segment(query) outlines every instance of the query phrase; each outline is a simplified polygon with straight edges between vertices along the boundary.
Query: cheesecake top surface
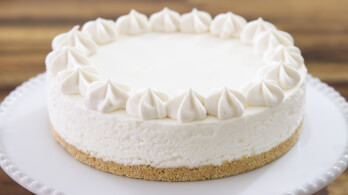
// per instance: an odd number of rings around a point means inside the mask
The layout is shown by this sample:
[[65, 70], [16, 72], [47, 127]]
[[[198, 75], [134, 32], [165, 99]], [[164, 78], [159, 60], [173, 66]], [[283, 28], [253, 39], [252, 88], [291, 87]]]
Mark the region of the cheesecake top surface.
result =
[[203, 95], [208, 95], [212, 89], [220, 88], [226, 86], [233, 89], [238, 90], [246, 83], [256, 78], [258, 70], [262, 67], [266, 65], [261, 56], [256, 53], [251, 45], [244, 44], [238, 39], [221, 39], [208, 33], [199, 34], [181, 33], [148, 33], [143, 35], [133, 36], [120, 36], [117, 41], [99, 47], [98, 52], [88, 58], [95, 66], [100, 73], [111, 79], [122, 82], [135, 89], [155, 88], [171, 96], [179, 95], [179, 93], [190, 88], [194, 89], [199, 93]]
[[246, 107], [273, 107], [281, 104], [289, 90], [296, 88], [300, 81], [305, 79], [306, 71], [303, 58], [299, 49], [294, 45], [294, 41], [290, 34], [278, 29], [272, 24], [261, 18], [248, 22], [242, 17], [231, 12], [220, 14], [213, 18], [206, 12], [195, 9], [188, 13], [181, 14], [166, 8], [148, 17], [134, 10], [128, 14], [120, 17], [115, 21], [99, 18], [85, 23], [82, 27], [76, 26], [69, 31], [56, 36], [52, 42], [53, 51], [46, 56], [46, 64], [48, 76], [56, 79], [62, 93], [66, 95], [82, 95], [87, 108], [108, 114], [124, 108], [127, 114], [142, 119], [162, 119], [168, 117], [183, 122], [205, 119], [209, 114], [223, 120], [242, 116]]

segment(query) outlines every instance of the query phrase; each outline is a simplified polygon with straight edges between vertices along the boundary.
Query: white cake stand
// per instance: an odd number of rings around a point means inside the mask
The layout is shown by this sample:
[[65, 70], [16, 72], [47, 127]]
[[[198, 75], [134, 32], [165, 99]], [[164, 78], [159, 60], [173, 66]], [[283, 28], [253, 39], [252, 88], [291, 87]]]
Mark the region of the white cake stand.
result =
[[305, 119], [302, 133], [298, 142], [289, 152], [279, 159], [263, 167], [244, 174], [220, 179], [196, 182], [154, 182], [128, 178], [105, 173], [78, 162], [56, 142], [50, 133], [46, 108], [45, 83], [45, 75], [41, 74], [25, 83], [12, 92], [2, 103], [0, 109], [0, 165], [8, 175], [25, 188], [37, 194], [124, 194], [169, 194], [263, 194], [311, 194], [323, 188], [337, 177], [346, 169], [348, 160], [348, 150], [347, 146], [348, 134], [348, 104], [334, 89], [308, 75]]

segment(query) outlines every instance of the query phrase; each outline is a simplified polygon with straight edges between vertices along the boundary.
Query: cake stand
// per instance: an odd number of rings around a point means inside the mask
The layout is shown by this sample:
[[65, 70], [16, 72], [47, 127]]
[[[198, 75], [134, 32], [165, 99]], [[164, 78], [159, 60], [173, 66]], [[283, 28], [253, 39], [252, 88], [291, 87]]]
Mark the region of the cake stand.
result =
[[77, 161], [57, 143], [50, 133], [48, 115], [46, 110], [45, 79], [45, 74], [41, 74], [26, 82], [13, 91], [2, 103], [0, 109], [0, 165], [9, 176], [25, 188], [34, 193], [41, 194], [138, 194], [191, 194], [297, 194], [311, 194], [323, 188], [337, 177], [346, 169], [348, 160], [348, 150], [347, 146], [348, 134], [348, 104], [335, 90], [319, 80], [308, 75], [305, 115], [302, 134], [294, 147], [281, 158], [267, 165], [244, 174], [219, 179], [195, 182], [156, 182], [117, 176], [94, 169]]

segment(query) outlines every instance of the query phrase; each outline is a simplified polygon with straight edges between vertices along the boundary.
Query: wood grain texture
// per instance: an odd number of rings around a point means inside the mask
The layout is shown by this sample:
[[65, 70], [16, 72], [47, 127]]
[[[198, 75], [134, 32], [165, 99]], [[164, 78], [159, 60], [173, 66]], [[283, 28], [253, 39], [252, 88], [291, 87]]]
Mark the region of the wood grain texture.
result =
[[[329, 1], [323, 0], [271, 0], [217, 0], [213, 1], [205, 0], [120, 0], [38, 0], [0, 0], [0, 100], [19, 84], [31, 77], [45, 70], [44, 61], [46, 55], [51, 49], [51, 41], [54, 36], [68, 30], [76, 24], [82, 25], [86, 21], [100, 17], [115, 19], [119, 16], [125, 14], [133, 8], [148, 15], [161, 9], [166, 6], [182, 13], [190, 11], [194, 7], [207, 11], [214, 15], [221, 12], [232, 11], [243, 16], [249, 20], [254, 19], [261, 16], [275, 24], [281, 29], [291, 33], [295, 40], [296, 45], [301, 48], [303, 54], [310, 73], [328, 83], [340, 92], [344, 97], [348, 98], [348, 0], [333, 0]], [[0, 171], [0, 194], [31, 194], [25, 190]], [[342, 195], [348, 192], [348, 171], [328, 186], [328, 194], [333, 195]]]

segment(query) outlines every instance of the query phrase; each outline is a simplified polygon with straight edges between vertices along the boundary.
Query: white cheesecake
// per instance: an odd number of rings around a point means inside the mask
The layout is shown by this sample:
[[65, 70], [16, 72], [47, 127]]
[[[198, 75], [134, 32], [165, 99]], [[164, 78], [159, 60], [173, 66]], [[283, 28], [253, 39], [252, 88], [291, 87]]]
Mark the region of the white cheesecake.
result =
[[256, 168], [275, 160], [289, 150], [297, 142], [304, 113], [304, 100], [307, 69], [300, 51], [295, 45], [292, 37], [261, 18], [248, 22], [242, 17], [230, 12], [217, 15], [214, 19], [206, 12], [194, 9], [189, 13], [181, 14], [165, 8], [149, 17], [134, 10], [114, 21], [100, 18], [86, 23], [80, 29], [77, 25], [68, 32], [60, 34], [53, 39], [52, 45], [53, 51], [46, 56], [47, 78], [47, 105], [53, 135], [73, 156], [82, 162], [98, 169], [120, 175], [151, 180], [174, 181], [188, 181], [210, 179], [239, 174]]

